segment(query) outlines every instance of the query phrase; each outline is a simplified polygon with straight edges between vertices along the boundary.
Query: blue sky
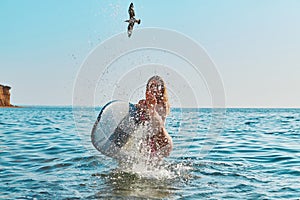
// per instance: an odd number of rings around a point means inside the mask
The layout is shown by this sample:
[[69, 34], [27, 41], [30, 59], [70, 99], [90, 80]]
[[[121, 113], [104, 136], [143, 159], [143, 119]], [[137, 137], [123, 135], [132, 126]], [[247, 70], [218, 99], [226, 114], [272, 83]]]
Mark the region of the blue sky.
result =
[[[300, 1], [294, 0], [246, 0], [242, 1], [234, 0], [223, 0], [158, 1], [134, 0], [136, 15], [142, 19], [142, 24], [135, 28], [152, 27], [159, 27], [175, 30], [190, 37], [202, 45], [215, 63], [223, 80], [226, 96], [226, 106], [231, 107], [300, 107], [300, 63], [299, 59], [300, 47], [300, 12]], [[126, 31], [126, 25], [123, 21], [128, 17], [127, 11], [130, 1], [72, 0], [67, 1], [51, 0], [40, 1], [36, 0], [0, 0], [0, 18], [1, 22], [0, 41], [0, 84], [6, 84], [12, 86], [12, 103], [26, 105], [71, 105], [74, 81], [81, 64], [89, 53], [100, 43], [116, 34]]]

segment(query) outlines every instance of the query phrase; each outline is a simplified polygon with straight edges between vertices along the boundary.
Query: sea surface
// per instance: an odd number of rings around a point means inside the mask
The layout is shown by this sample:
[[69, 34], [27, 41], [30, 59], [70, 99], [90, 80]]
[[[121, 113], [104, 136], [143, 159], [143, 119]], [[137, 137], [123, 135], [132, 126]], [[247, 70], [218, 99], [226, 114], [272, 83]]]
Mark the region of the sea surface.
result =
[[[81, 108], [77, 110], [70, 107], [26, 107], [24, 108], [0, 108], [0, 199], [300, 199], [300, 109], [227, 109], [220, 123], [214, 121], [214, 116], [211, 109], [173, 109], [166, 123], [167, 129], [172, 137], [174, 144], [173, 152], [161, 165], [149, 168], [141, 165], [135, 165], [130, 169], [122, 170], [116, 161], [101, 154], [91, 145], [90, 136], [91, 130], [100, 108]], [[214, 124], [218, 124], [218, 129], [211, 129]]]

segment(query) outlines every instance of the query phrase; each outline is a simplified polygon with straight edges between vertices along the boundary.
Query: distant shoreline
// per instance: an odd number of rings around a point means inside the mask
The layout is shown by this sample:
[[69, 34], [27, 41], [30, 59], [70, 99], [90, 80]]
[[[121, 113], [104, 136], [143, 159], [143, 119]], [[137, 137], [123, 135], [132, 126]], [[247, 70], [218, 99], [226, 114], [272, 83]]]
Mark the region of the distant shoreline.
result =
[[24, 106], [16, 106], [13, 105], [9, 106], [0, 106], [0, 108], [24, 108]]
[[[198, 107], [192, 108], [194, 107], [170, 107], [175, 110], [180, 109], [188, 110], [199, 109], [211, 109], [213, 110], [224, 109], [228, 111], [228, 110], [245, 109], [271, 109], [269, 110], [278, 109], [300, 109], [300, 107], [232, 107], [220, 108], [204, 107], [196, 108]], [[69, 107], [74, 109], [79, 108], [101, 108], [103, 107], [99, 105], [95, 106], [81, 106], [63, 105], [24, 105], [20, 106], [12, 105], [10, 106], [0, 106], [0, 108], [23, 108], [42, 107], [59, 107]]]

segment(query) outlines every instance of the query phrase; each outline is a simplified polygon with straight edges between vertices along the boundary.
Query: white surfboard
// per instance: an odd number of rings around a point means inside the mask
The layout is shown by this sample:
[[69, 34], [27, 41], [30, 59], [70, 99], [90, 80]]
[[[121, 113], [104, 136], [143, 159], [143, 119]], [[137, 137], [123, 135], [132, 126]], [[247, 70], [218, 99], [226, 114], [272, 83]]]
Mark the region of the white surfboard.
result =
[[137, 126], [136, 123], [136, 109], [135, 105], [127, 102], [115, 100], [108, 103], [103, 107], [96, 121], [92, 130], [91, 136], [91, 140], [94, 147], [103, 154], [110, 157], [118, 159], [123, 156], [120, 152], [122, 148], [128, 141], [130, 137], [133, 133]]

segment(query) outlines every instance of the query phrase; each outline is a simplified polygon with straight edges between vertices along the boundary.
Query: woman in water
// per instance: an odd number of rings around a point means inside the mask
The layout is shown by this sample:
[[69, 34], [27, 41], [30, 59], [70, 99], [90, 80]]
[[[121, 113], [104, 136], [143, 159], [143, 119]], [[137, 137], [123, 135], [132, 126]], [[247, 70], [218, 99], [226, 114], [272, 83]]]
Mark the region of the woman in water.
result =
[[136, 106], [138, 111], [138, 115], [139, 123], [147, 127], [148, 134], [147, 135], [141, 146], [141, 151], [148, 152], [150, 153], [150, 157], [157, 157], [161, 159], [168, 156], [172, 150], [172, 140], [165, 128], [165, 122], [166, 118], [170, 111], [170, 106], [168, 101], [168, 97], [167, 93], [166, 86], [163, 80], [160, 76], [152, 76], [148, 81], [146, 88], [146, 100], [140, 100]]

